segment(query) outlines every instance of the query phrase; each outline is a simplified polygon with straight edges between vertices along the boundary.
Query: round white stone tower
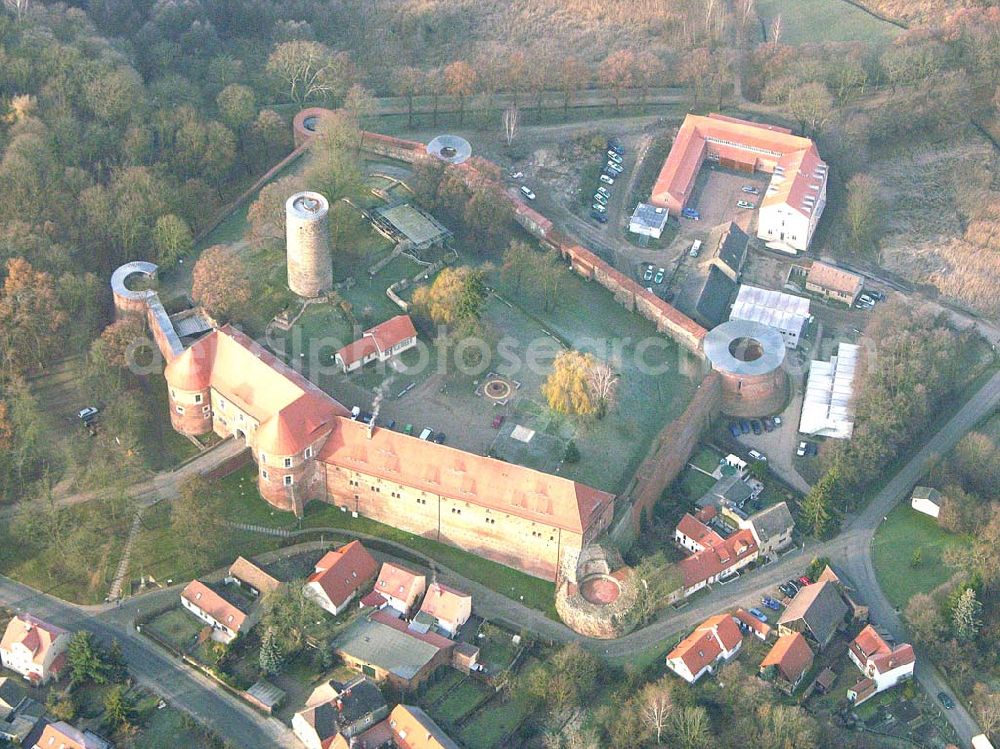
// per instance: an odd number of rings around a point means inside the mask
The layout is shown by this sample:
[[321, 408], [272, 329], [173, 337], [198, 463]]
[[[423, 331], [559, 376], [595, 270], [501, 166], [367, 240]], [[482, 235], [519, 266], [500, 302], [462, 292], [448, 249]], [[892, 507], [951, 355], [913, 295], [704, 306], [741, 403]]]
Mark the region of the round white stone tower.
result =
[[332, 262], [328, 223], [329, 202], [319, 193], [306, 191], [294, 194], [286, 202], [287, 271], [289, 288], [300, 297], [310, 298], [319, 296], [332, 287]]

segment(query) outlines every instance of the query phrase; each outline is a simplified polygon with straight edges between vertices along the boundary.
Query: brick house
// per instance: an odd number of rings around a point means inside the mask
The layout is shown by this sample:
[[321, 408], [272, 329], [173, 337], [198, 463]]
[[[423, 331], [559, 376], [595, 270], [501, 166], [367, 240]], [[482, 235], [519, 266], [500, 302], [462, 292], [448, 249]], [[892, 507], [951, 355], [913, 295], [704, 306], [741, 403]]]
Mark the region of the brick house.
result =
[[415, 346], [417, 339], [417, 333], [409, 315], [398, 315], [365, 331], [361, 338], [339, 349], [335, 355], [335, 360], [345, 373], [353, 372], [373, 361], [385, 361]]
[[22, 676], [34, 685], [44, 685], [54, 678], [58, 679], [65, 662], [65, 652], [73, 635], [68, 631], [26, 613], [15, 616], [8, 624], [0, 644], [0, 664]]
[[304, 595], [328, 612], [336, 616], [342, 612], [358, 593], [360, 589], [368, 585], [374, 578], [378, 567], [376, 561], [360, 542], [355, 540], [334, 551], [327, 552], [316, 564], [303, 589]]

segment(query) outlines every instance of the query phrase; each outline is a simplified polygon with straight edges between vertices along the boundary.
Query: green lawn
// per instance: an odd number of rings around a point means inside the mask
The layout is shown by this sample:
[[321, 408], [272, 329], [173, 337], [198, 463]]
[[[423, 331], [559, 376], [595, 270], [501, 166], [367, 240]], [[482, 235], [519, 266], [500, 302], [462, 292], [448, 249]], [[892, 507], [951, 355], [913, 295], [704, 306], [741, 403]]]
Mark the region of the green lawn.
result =
[[160, 710], [153, 706], [148, 709], [149, 717], [136, 740], [134, 745], [136, 749], [176, 749], [176, 747], [196, 747], [205, 745], [206, 736], [202, 729], [183, 713], [170, 707]]
[[716, 451], [704, 445], [700, 445], [697, 450], [692, 456], [689, 462], [694, 465], [709, 473], [713, 472], [719, 465], [720, 460], [723, 456]]
[[493, 689], [485, 684], [470, 677], [466, 677], [462, 682], [453, 689], [433, 707], [434, 714], [446, 723], [456, 724], [472, 712], [489, 698], [493, 693]]
[[180, 651], [185, 652], [193, 645], [204, 624], [192, 614], [178, 605], [147, 622], [144, 626], [145, 630], [150, 630], [156, 635]]
[[[875, 536], [873, 561], [880, 586], [894, 606], [903, 608], [914, 594], [928, 592], [949, 579], [954, 572], [942, 563], [942, 553], [946, 548], [966, 543], [964, 537], [948, 533], [939, 527], [935, 519], [913, 510], [905, 501], [891, 511]], [[915, 550], [920, 550], [921, 560], [915, 568], [911, 563]]]
[[518, 728], [530, 711], [531, 707], [527, 700], [522, 698], [515, 698], [505, 701], [495, 700], [482, 707], [471, 720], [465, 723], [458, 733], [458, 737], [465, 745], [479, 749], [491, 749]]
[[889, 40], [899, 34], [901, 29], [887, 22], [882, 21], [843, 0], [758, 0], [758, 14], [768, 28], [768, 39], [771, 39], [771, 27], [776, 17], [781, 16], [781, 42], [788, 44], [799, 44], [829, 42], [858, 42], [878, 43]]

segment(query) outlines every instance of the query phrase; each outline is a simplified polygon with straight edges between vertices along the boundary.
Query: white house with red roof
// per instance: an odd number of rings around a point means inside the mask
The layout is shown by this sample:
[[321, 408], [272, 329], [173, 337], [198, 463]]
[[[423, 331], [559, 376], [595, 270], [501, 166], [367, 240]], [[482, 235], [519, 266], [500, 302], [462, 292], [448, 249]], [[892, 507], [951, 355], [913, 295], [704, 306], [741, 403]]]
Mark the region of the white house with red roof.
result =
[[864, 675], [848, 692], [849, 699], [857, 705], [879, 693], [913, 677], [915, 665], [915, 654], [911, 645], [906, 643], [892, 647], [882, 637], [872, 625], [867, 625], [849, 645], [848, 654], [851, 660]]
[[691, 554], [678, 564], [683, 577], [683, 595], [688, 596], [704, 587], [727, 577], [753, 562], [758, 556], [758, 545], [750, 529], [741, 529], [726, 538], [690, 514], [684, 514], [675, 531], [675, 542]]
[[373, 590], [383, 597], [388, 605], [405, 617], [414, 610], [418, 601], [426, 589], [426, 576], [411, 571], [401, 566], [386, 562], [382, 566]]
[[343, 347], [336, 352], [335, 359], [345, 373], [357, 370], [375, 360], [384, 361], [409, 349], [416, 345], [417, 333], [410, 317], [404, 314], [396, 316], [365, 331], [361, 338]]
[[711, 673], [719, 662], [726, 662], [735, 656], [741, 648], [743, 639], [740, 630], [731, 615], [726, 613], [716, 615], [707, 619], [673, 649], [666, 657], [666, 666], [687, 682], [692, 684], [699, 680], [705, 673]]
[[303, 589], [303, 594], [326, 611], [336, 616], [342, 612], [355, 597], [361, 588], [369, 584], [375, 576], [378, 569], [377, 562], [359, 541], [355, 540], [336, 550], [327, 552], [316, 564]]
[[181, 593], [182, 606], [212, 628], [212, 640], [227, 644], [231, 642], [240, 634], [246, 632], [259, 620], [260, 607], [252, 607], [249, 612], [241, 609], [204, 583], [198, 580], [192, 580]]
[[65, 662], [65, 652], [72, 637], [71, 632], [50, 624], [30, 614], [26, 613], [14, 617], [8, 624], [0, 643], [0, 664], [22, 676], [34, 685], [46, 684], [51, 678], [58, 678]]
[[470, 595], [437, 582], [433, 582], [428, 588], [419, 612], [415, 618], [417, 622], [425, 621], [429, 624], [433, 624], [453, 638], [472, 615], [472, 599]]

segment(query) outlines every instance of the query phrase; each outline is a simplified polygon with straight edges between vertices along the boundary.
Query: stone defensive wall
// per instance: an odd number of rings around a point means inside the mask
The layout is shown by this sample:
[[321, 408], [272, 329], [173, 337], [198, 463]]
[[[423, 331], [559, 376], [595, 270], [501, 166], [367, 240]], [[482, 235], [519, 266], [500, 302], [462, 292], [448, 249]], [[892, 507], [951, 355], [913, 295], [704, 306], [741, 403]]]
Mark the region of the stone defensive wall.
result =
[[158, 265], [148, 262], [137, 261], [123, 264], [112, 273], [111, 283], [116, 319], [135, 318], [144, 319], [164, 359], [168, 362], [183, 352], [184, 347], [176, 332], [167, 312], [154, 289], [131, 290], [126, 282], [129, 278], [140, 275], [151, 281], [155, 280], [158, 269]]

